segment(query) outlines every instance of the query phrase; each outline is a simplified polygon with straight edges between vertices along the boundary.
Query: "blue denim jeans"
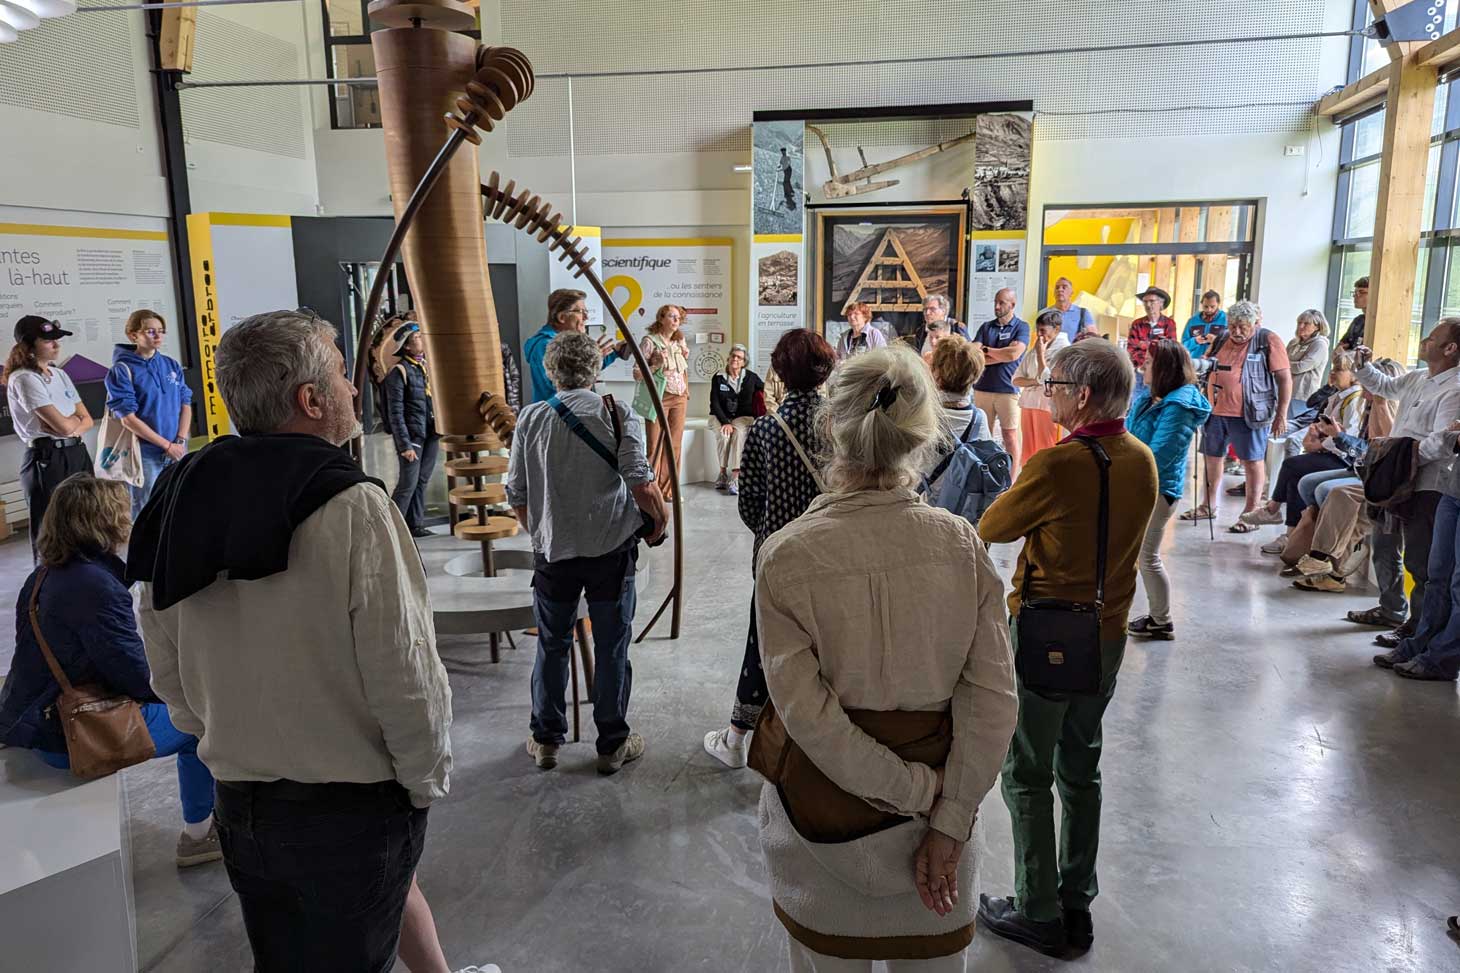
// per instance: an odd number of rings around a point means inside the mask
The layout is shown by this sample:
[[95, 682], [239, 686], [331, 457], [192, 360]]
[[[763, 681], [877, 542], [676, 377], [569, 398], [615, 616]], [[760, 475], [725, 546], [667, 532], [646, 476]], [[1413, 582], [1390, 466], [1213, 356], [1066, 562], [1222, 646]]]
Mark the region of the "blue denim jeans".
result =
[[303, 784], [285, 780], [259, 783], [219, 781], [217, 827], [229, 879], [238, 896], [257, 973], [329, 970], [388, 973], [395, 964], [405, 900], [424, 845], [428, 811], [414, 808], [407, 791], [396, 782]]
[[144, 477], [143, 484], [139, 487], [130, 487], [132, 498], [132, 517], [134, 522], [150, 497], [153, 488], [162, 471], [174, 461], [165, 455], [156, 456], [143, 448], [141, 455]]
[[[1312, 500], [1309, 501], [1309, 505], [1321, 509], [1329, 494], [1335, 489], [1351, 485], [1357, 485], [1363, 483], [1360, 479], [1350, 474], [1346, 476], [1336, 476], [1330, 479], [1325, 479], [1318, 481], [1312, 490]], [[1304, 484], [1310, 479], [1306, 477], [1300, 483], [1300, 491], [1304, 489]]]
[[1297, 484], [1297, 491], [1304, 506], [1314, 506], [1318, 504], [1317, 488], [1324, 483], [1341, 479], [1354, 479], [1352, 472], [1345, 467], [1341, 469], [1324, 470], [1307, 474], [1301, 477]]
[[1399, 644], [1394, 654], [1404, 660], [1416, 659], [1426, 668], [1454, 678], [1460, 670], [1460, 612], [1455, 609], [1460, 600], [1460, 500], [1447, 495], [1440, 500], [1436, 513], [1428, 562], [1428, 575], [1430, 582], [1426, 588], [1415, 635]]
[[[175, 755], [184, 822], [191, 824], [207, 820], [213, 814], [215, 799], [214, 778], [197, 755], [198, 738], [178, 730], [172, 723], [165, 703], [142, 704], [143, 715], [158, 757]], [[43, 761], [56, 768], [70, 769], [68, 754], [37, 751]]]
[[414, 462], [407, 462], [403, 457], [397, 456], [399, 476], [392, 498], [410, 528], [424, 527], [426, 493], [436, 464], [440, 441], [438, 436], [428, 435]]
[[637, 538], [631, 538], [625, 545], [605, 555], [550, 562], [538, 555], [533, 581], [535, 618], [539, 632], [538, 649], [531, 681], [532, 703], [531, 734], [538, 743], [564, 744], [568, 728], [565, 695], [570, 674], [570, 659], [580, 596], [585, 596], [593, 629], [595, 677], [592, 696], [599, 754], [612, 754], [630, 735], [626, 715], [633, 677], [629, 654], [636, 600], [635, 573], [637, 557]]

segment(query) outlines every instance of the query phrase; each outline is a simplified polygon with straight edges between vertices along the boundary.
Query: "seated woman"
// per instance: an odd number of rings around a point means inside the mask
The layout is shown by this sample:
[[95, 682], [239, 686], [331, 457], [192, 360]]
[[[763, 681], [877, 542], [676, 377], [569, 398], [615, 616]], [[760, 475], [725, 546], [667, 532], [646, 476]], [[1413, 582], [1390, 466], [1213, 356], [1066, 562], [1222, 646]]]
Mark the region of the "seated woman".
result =
[[42, 653], [29, 613], [33, 588], [39, 587], [37, 614], [40, 629], [59, 666], [73, 685], [94, 684], [141, 702], [143, 715], [158, 756], [176, 755], [183, 823], [176, 850], [176, 864], [183, 867], [219, 860], [222, 854], [213, 820], [214, 779], [197, 755], [198, 740], [173, 726], [167, 708], [151, 691], [149, 670], [118, 551], [129, 540], [131, 497], [125, 484], [76, 473], [55, 489], [42, 522], [37, 548], [41, 566], [24, 582], [17, 600], [16, 652], [0, 698], [0, 743], [36, 750], [40, 759], [56, 768], [69, 768], [66, 739], [54, 707], [61, 690]]
[[1022, 446], [1021, 461], [1026, 462], [1040, 450], [1055, 445], [1060, 437], [1058, 428], [1053, 422], [1049, 399], [1044, 393], [1044, 380], [1049, 377], [1049, 365], [1055, 353], [1071, 343], [1062, 329], [1062, 318], [1059, 310], [1050, 308], [1042, 311], [1036, 319], [1034, 340], [1019, 363], [1012, 380], [1019, 390], [1019, 404], [1021, 415]]
[[[973, 405], [972, 388], [986, 368], [980, 348], [967, 339], [955, 334], [950, 334], [940, 340], [933, 352], [930, 364], [931, 374], [939, 395], [942, 429], [947, 441], [993, 440], [985, 413]], [[942, 449], [931, 457], [926, 472], [930, 473], [942, 458]]]
[[[753, 764], [772, 747], [787, 757], [779, 783], [762, 786], [759, 817], [775, 913], [790, 935], [791, 970], [872, 969], [872, 959], [888, 960], [893, 969], [958, 969], [974, 930], [975, 812], [997, 777], [1018, 715], [1003, 584], [975, 529], [959, 516], [924, 504], [913, 487], [942, 434], [938, 393], [916, 354], [888, 347], [841, 362], [830, 381], [820, 417], [829, 441], [828, 488], [801, 517], [774, 534], [761, 548], [756, 593], [763, 663], [772, 703], [751, 746]], [[785, 747], [776, 749], [768, 722], [773, 718], [785, 728]]]
[[712, 381], [709, 400], [711, 413], [720, 425], [718, 447], [720, 467], [716, 488], [737, 495], [742, 452], [747, 433], [757, 415], [756, 402], [758, 394], [764, 407], [764, 384], [760, 377], [748, 369], [748, 351], [744, 345], [735, 344], [730, 351], [724, 372], [716, 375]]
[[[1341, 352], [1334, 359], [1330, 381], [1336, 390], [1327, 400], [1314, 423], [1305, 431], [1301, 453], [1283, 462], [1272, 490], [1272, 499], [1239, 517], [1239, 521], [1253, 525], [1285, 523], [1289, 531], [1296, 527], [1308, 502], [1300, 490], [1300, 483], [1306, 480], [1312, 488], [1324, 480], [1351, 475], [1354, 444], [1358, 439], [1364, 413], [1362, 391], [1355, 381], [1355, 362], [1351, 353]], [[1280, 554], [1287, 543], [1285, 535], [1263, 548], [1266, 553]]]

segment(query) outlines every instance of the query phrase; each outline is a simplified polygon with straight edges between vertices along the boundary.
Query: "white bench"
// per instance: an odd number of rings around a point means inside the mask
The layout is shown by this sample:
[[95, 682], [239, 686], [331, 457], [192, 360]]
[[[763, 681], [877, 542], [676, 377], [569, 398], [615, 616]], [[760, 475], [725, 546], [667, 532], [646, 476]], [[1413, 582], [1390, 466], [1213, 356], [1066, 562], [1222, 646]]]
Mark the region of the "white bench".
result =
[[719, 424], [710, 417], [693, 417], [686, 420], [682, 441], [679, 480], [681, 484], [689, 484], [715, 481], [719, 472], [718, 443], [719, 437]]
[[0, 942], [5, 943], [7, 969], [136, 971], [137, 967], [129, 856], [126, 850], [122, 784], [119, 774], [83, 784], [66, 771], [49, 768], [27, 749], [0, 748]]

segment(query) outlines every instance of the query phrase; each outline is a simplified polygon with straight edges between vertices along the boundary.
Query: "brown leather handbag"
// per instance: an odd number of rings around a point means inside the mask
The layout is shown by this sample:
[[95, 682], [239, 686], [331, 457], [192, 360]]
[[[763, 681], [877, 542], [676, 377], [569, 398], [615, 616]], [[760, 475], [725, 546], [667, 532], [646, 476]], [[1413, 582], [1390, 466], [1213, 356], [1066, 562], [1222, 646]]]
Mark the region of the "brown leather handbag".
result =
[[[777, 787], [787, 815], [798, 833], [811, 842], [829, 843], [851, 841], [906, 822], [911, 818], [879, 809], [836, 785], [819, 769], [789, 735], [772, 702], [767, 702], [760, 714], [747, 757], [747, 765]], [[893, 711], [845, 710], [850, 722], [905, 761], [922, 763], [935, 768], [945, 765], [953, 741], [952, 715], [944, 711]]]
[[37, 574], [29, 602], [30, 621], [40, 649], [61, 690], [55, 705], [62, 724], [72, 774], [83, 780], [97, 779], [155, 757], [155, 747], [145, 723], [140, 704], [131, 698], [110, 693], [100, 685], [73, 686], [60, 666], [41, 630], [38, 613], [39, 592], [49, 569], [42, 567]]

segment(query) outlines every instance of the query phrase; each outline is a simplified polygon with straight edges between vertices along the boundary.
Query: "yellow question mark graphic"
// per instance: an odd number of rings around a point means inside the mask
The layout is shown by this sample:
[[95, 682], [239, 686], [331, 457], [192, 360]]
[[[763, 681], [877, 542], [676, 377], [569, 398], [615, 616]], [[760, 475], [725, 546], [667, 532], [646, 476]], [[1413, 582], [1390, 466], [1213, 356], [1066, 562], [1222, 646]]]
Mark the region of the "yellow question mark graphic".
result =
[[611, 294], [620, 286], [628, 292], [627, 298], [618, 305], [620, 313], [626, 321], [630, 320], [631, 316], [642, 304], [643, 292], [641, 284], [635, 278], [625, 275], [617, 275], [603, 280], [605, 289]]

